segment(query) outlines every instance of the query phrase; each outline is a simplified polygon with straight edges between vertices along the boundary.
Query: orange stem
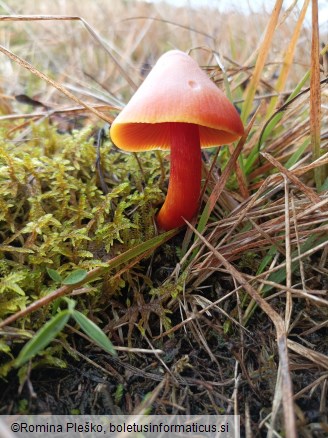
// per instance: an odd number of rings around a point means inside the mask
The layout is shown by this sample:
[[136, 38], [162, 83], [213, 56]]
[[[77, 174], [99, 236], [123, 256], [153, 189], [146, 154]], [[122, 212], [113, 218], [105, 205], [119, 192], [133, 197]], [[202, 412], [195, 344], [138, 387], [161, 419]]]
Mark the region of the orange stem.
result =
[[185, 123], [169, 123], [170, 127], [171, 147], [170, 158], [171, 162], [170, 177], [167, 195], [164, 203], [157, 217], [157, 223], [159, 227], [164, 230], [168, 230], [185, 225], [183, 218], [189, 221], [194, 217], [198, 209], [201, 184], [201, 152], [198, 126], [193, 124]]

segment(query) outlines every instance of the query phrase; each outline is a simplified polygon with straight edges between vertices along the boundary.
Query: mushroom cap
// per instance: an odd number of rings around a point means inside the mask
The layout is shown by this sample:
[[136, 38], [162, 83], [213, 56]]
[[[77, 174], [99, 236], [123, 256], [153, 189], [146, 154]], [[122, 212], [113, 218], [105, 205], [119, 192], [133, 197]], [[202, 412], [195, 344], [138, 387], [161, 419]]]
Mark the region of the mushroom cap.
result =
[[116, 146], [124, 150], [136, 152], [153, 149], [170, 149], [170, 122], [198, 124], [201, 148], [231, 143], [240, 137], [245, 131], [236, 108], [190, 56], [178, 50], [172, 50], [161, 56], [149, 74], [128, 103], [114, 121], [110, 130], [111, 137]]

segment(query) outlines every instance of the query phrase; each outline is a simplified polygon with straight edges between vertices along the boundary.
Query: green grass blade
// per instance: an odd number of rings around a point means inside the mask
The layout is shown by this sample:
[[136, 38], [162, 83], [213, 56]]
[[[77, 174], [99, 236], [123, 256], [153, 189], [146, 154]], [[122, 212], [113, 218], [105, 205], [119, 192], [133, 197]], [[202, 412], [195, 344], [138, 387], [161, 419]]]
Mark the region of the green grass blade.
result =
[[50, 343], [65, 326], [71, 316], [71, 312], [68, 310], [63, 310], [45, 324], [35, 335], [29, 342], [27, 342], [20, 352], [15, 362], [16, 368], [21, 366], [40, 352]]
[[283, 112], [281, 111], [273, 115], [271, 119], [265, 127], [265, 128], [260, 138], [257, 150], [259, 150], [265, 141], [270, 135], [273, 130], [277, 125], [279, 123], [283, 116]]
[[[270, 117], [260, 137], [257, 149], [255, 149], [257, 153], [265, 141], [270, 135], [271, 133], [281, 120], [283, 116], [283, 110], [278, 108], [277, 112]], [[292, 100], [300, 93], [301, 93], [304, 86], [310, 79], [310, 71], [308, 71], [297, 85], [294, 90], [289, 96], [284, 103], [283, 108], [287, 107], [287, 104]], [[254, 159], [249, 162], [247, 159], [246, 166], [246, 173], [251, 172], [251, 166], [257, 157], [259, 155], [257, 154]]]
[[300, 93], [305, 84], [309, 81], [310, 77], [310, 71], [311, 70], [307, 71], [301, 80], [295, 88], [294, 90], [286, 100], [285, 104], [286, 103], [288, 103], [290, 101]]
[[104, 332], [92, 321], [85, 316], [85, 315], [78, 311], [74, 310], [72, 313], [72, 316], [79, 325], [84, 332], [99, 346], [112, 355], [116, 355], [116, 351]]
[[159, 246], [164, 243], [172, 237], [178, 233], [178, 229], [174, 229], [167, 232], [163, 233], [140, 244], [136, 246], [117, 256], [108, 262], [108, 267], [100, 268], [100, 270], [104, 270], [113, 269], [133, 259], [150, 250], [155, 250]]
[[271, 246], [267, 254], [263, 259], [257, 271], [256, 275], [260, 275], [263, 272], [266, 267], [272, 260], [277, 250], [275, 246]]
[[308, 139], [306, 139], [302, 144], [294, 153], [288, 160], [285, 165], [286, 168], [288, 169], [292, 167], [293, 165], [297, 163], [304, 152], [309, 145], [310, 144], [310, 140]]

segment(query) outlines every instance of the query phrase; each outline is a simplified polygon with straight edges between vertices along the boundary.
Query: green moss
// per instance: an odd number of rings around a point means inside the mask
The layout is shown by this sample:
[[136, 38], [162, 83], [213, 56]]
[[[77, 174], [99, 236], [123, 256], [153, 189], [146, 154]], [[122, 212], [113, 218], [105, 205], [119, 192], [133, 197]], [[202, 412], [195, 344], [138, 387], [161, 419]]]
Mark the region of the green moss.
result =
[[[100, 186], [96, 166], [96, 149], [90, 128], [68, 134], [59, 134], [54, 126], [45, 123], [32, 126], [25, 141], [15, 142], [8, 139], [9, 135], [3, 127], [0, 134], [0, 318], [4, 318], [22, 309], [35, 300], [55, 289], [57, 285], [47, 273], [47, 268], [55, 269], [63, 278], [77, 267], [88, 270], [102, 265], [109, 259], [154, 236], [155, 231], [153, 218], [158, 204], [164, 199], [159, 186], [160, 164], [154, 153], [139, 154], [138, 161], [134, 155], [120, 152], [108, 141], [101, 147], [101, 159], [102, 177], [108, 187], [108, 193], [104, 194]], [[47, 320], [49, 309], [43, 309], [15, 323], [20, 328], [36, 330]], [[90, 289], [93, 295], [103, 294], [103, 280], [99, 279]], [[119, 294], [126, 285], [126, 280], [115, 280], [114, 294]]]

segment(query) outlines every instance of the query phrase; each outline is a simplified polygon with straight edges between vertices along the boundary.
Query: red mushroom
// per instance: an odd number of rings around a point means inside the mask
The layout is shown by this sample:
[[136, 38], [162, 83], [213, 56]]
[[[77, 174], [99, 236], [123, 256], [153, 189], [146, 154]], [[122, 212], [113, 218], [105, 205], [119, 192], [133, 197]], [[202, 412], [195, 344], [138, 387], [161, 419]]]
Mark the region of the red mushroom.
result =
[[169, 185], [166, 199], [157, 217], [157, 224], [161, 229], [168, 230], [185, 224], [184, 219], [191, 220], [197, 212], [201, 185], [201, 147], [216, 146], [233, 142], [243, 134], [244, 130], [240, 117], [234, 106], [200, 68], [192, 58], [183, 52], [174, 49], [161, 56], [145, 80], [113, 123], [109, 132], [115, 145], [122, 149], [135, 152], [153, 149], [170, 149], [170, 158], [171, 164]]

